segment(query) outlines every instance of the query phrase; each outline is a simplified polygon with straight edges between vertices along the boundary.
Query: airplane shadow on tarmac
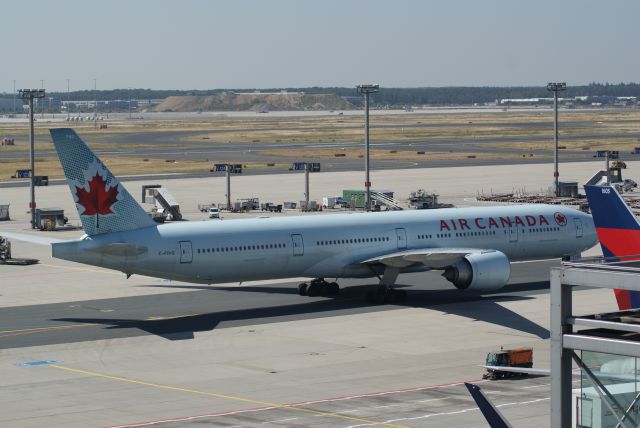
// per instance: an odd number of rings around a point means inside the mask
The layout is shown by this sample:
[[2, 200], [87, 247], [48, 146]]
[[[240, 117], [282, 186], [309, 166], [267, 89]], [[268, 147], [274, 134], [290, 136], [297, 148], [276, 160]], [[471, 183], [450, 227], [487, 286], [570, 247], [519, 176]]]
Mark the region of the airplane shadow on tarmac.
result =
[[[494, 292], [480, 293], [456, 290], [418, 290], [409, 292], [408, 298], [402, 303], [379, 305], [366, 302], [363, 297], [368, 289], [368, 285], [351, 286], [343, 288], [339, 296], [332, 298], [312, 298], [300, 296], [299, 303], [225, 310], [199, 314], [151, 319], [129, 319], [84, 317], [58, 318], [52, 321], [98, 324], [102, 325], [113, 334], [106, 334], [109, 338], [135, 336], [146, 333], [161, 336], [170, 340], [192, 339], [195, 332], [211, 331], [222, 324], [226, 327], [337, 316], [351, 314], [378, 312], [394, 310], [409, 307], [440, 311], [445, 314], [452, 314], [513, 329], [543, 339], [550, 338], [549, 330], [499, 304], [533, 299], [519, 293], [549, 290], [549, 281], [516, 284]], [[264, 293], [291, 294], [290, 299], [297, 299], [297, 290], [293, 287], [248, 286], [214, 288], [223, 292], [246, 293]], [[211, 288], [203, 286], [176, 285], [177, 288], [193, 288], [197, 290], [210, 290]], [[203, 291], [193, 291], [194, 299], [201, 300]]]

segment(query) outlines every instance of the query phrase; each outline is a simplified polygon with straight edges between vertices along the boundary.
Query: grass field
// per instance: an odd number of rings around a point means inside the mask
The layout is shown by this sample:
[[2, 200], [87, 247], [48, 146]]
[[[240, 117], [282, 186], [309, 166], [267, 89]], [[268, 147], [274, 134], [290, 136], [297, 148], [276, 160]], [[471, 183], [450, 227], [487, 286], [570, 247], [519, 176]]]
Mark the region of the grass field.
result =
[[[163, 159], [152, 159], [132, 157], [130, 158], [110, 156], [105, 156], [100, 158], [116, 176], [144, 174], [158, 174], [192, 172], [209, 172], [214, 163], [224, 163], [224, 160], [181, 161], [169, 162]], [[52, 178], [59, 178], [63, 176], [62, 170], [58, 159], [53, 157], [36, 159], [35, 167], [36, 175], [46, 175]], [[18, 161], [0, 160], [0, 177], [7, 179], [16, 173], [16, 169], [29, 169], [28, 157]], [[269, 166], [265, 163], [248, 163], [244, 166], [249, 169], [273, 169], [286, 170], [291, 164], [276, 164]]]
[[[449, 152], [428, 152], [419, 154], [415, 151], [395, 150], [384, 150], [374, 149], [370, 151], [370, 159], [389, 160], [405, 160], [412, 161], [429, 159], [430, 160], [449, 160], [478, 159], [482, 160], [497, 159], [518, 159], [523, 157], [543, 159], [550, 157], [545, 155], [502, 153]], [[289, 149], [263, 150], [258, 153], [271, 156], [299, 158], [334, 158], [338, 157], [353, 158], [363, 158], [364, 154], [363, 150], [359, 149], [339, 149], [333, 148], [327, 149], [320, 148], [316, 149], [293, 150]]]
[[[203, 117], [195, 114], [188, 119], [146, 120], [107, 120], [108, 129], [95, 130], [93, 122], [52, 123], [40, 118], [36, 123], [36, 152], [53, 149], [48, 132], [49, 127], [71, 126], [96, 150], [120, 150], [147, 147], [144, 142], [126, 145], [109, 142], [113, 135], [123, 133], [194, 131], [164, 148], [177, 149], [186, 146], [200, 148], [221, 146], [227, 143], [280, 143], [285, 145], [281, 150], [262, 150], [257, 153], [273, 156], [334, 159], [338, 149], [347, 157], [357, 157], [363, 155], [358, 149], [320, 148], [309, 150], [287, 149], [286, 143], [298, 143], [331, 144], [345, 142], [358, 142], [363, 140], [363, 118], [359, 116], [300, 116], [286, 117], [262, 115], [243, 117]], [[551, 149], [553, 128], [550, 112], [533, 109], [527, 112], [421, 114], [415, 113], [371, 116], [371, 141], [397, 141], [409, 143], [463, 139], [482, 139], [484, 147], [522, 150], [522, 153], [472, 153], [473, 143], [467, 145], [463, 152], [431, 152], [421, 156], [404, 148], [394, 153], [377, 149], [372, 152], [372, 159], [385, 159], [461, 159], [476, 155], [478, 159], [513, 159], [530, 156], [529, 151]], [[572, 110], [560, 110], [560, 144], [568, 149], [581, 150], [609, 149], [627, 151], [640, 145], [640, 110], [629, 109], [588, 111]], [[143, 173], [208, 171], [214, 162], [224, 162], [224, 159], [168, 163], [161, 159], [144, 160], [139, 158], [107, 157], [117, 174], [139, 174]], [[14, 137], [17, 145], [0, 147], [0, 151], [24, 152], [24, 159], [0, 162], [0, 179], [7, 179], [18, 168], [26, 168], [28, 152], [28, 128], [26, 124], [1, 123], [0, 136]], [[60, 176], [57, 159], [38, 159], [37, 175]], [[562, 136], [589, 135], [583, 140], [562, 141]], [[266, 164], [253, 164], [257, 168], [267, 168]], [[508, 141], [485, 142], [494, 138]]]

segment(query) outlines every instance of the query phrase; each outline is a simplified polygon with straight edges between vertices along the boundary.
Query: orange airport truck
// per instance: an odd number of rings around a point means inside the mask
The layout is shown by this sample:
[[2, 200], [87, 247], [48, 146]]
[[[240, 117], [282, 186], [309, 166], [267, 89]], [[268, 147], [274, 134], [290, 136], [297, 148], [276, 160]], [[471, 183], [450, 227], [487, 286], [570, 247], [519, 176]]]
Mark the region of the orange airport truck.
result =
[[[531, 368], [533, 365], [533, 349], [526, 347], [507, 350], [502, 349], [498, 352], [491, 352], [487, 354], [486, 362], [486, 366], [514, 367], [527, 368]], [[487, 371], [483, 376], [484, 379], [495, 379], [518, 376], [522, 376], [524, 374], [500, 370], [498, 369], [487, 369]]]

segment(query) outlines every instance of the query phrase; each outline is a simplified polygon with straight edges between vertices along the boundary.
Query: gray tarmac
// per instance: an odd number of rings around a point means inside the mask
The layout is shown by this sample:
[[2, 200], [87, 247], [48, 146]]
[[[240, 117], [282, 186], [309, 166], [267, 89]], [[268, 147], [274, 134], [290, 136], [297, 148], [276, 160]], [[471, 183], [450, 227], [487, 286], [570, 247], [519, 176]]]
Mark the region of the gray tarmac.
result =
[[[13, 240], [15, 257], [39, 257], [39, 265], [0, 267], [0, 426], [32, 427], [141, 426], [310, 427], [401, 426], [406, 427], [487, 426], [461, 382], [480, 381], [485, 353], [504, 347], [533, 346], [535, 367], [548, 367], [549, 306], [548, 283], [549, 268], [559, 261], [546, 261], [514, 264], [510, 285], [499, 291], [482, 295], [457, 291], [436, 273], [402, 275], [398, 282], [409, 292], [409, 300], [401, 305], [370, 306], [362, 297], [371, 280], [341, 280], [342, 292], [338, 298], [313, 298], [297, 296], [297, 279], [223, 285], [212, 287], [134, 276], [127, 280], [119, 273], [52, 259], [48, 247]], [[440, 191], [442, 200], [459, 206], [480, 205], [472, 197], [484, 190], [503, 191], [513, 189], [515, 180], [531, 189], [546, 186], [552, 171], [550, 165], [451, 168], [446, 175], [440, 170], [374, 171], [374, 183], [403, 195], [421, 186]], [[549, 383], [547, 378], [525, 378], [514, 380], [485, 382], [481, 385], [515, 426], [536, 427], [549, 425]], [[234, 198], [255, 195], [266, 201], [296, 200], [303, 190], [302, 176], [275, 175], [238, 177], [233, 183]], [[223, 200], [222, 178], [158, 179], [170, 189], [191, 221], [205, 220], [196, 208], [198, 202]], [[3, 188], [0, 199], [11, 202], [12, 221], [0, 223], [0, 229], [63, 239], [78, 237], [83, 231], [29, 232], [26, 189]], [[317, 199], [362, 182], [362, 172], [317, 173], [312, 179], [312, 197]], [[616, 308], [614, 296], [605, 290], [579, 290], [574, 293], [574, 313], [608, 312]], [[75, 226], [79, 221], [67, 186], [54, 185], [36, 190], [39, 206], [61, 206]], [[599, 162], [564, 165], [563, 174], [589, 177]], [[141, 179], [124, 184], [134, 196], [147, 181]], [[636, 179], [637, 163], [630, 162], [627, 176]], [[243, 215], [225, 215], [227, 222]], [[281, 215], [301, 215], [291, 211]]]
[[[222, 287], [180, 284], [158, 284], [152, 281], [136, 287], [161, 288], [168, 292], [174, 289], [189, 291], [128, 297], [0, 308], [0, 349], [111, 339], [153, 334], [173, 340], [193, 337], [193, 333], [231, 327], [386, 311], [404, 308], [437, 308], [450, 303], [477, 302], [495, 306], [495, 312], [488, 311], [483, 321], [500, 324], [507, 323], [529, 334], [546, 337], [549, 332], [518, 315], [501, 309], [497, 303], [503, 300], [518, 299], [548, 291], [548, 279], [546, 274], [551, 266], [559, 266], [559, 261], [516, 264], [509, 285], [498, 291], [484, 294], [455, 290], [436, 273], [405, 274], [397, 285], [409, 293], [408, 301], [400, 305], [377, 305], [366, 302], [365, 293], [377, 283], [370, 280], [341, 280], [342, 294], [335, 298], [309, 297], [301, 298], [297, 293], [297, 283], [283, 281], [277, 284]], [[82, 324], [82, 328], [57, 328]], [[2, 331], [13, 331], [4, 337]]]

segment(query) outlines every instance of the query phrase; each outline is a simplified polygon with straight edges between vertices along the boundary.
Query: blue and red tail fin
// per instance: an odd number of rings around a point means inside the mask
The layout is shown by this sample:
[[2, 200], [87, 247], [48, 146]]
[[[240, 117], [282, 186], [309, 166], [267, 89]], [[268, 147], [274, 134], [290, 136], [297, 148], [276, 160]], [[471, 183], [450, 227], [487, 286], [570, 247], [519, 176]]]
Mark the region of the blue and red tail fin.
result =
[[[585, 190], [596, 230], [604, 256], [621, 261], [640, 260], [640, 223], [614, 187], [609, 185], [596, 186], [584, 185]], [[616, 289], [615, 293], [619, 308], [622, 310], [636, 308], [640, 308], [640, 292]]]

